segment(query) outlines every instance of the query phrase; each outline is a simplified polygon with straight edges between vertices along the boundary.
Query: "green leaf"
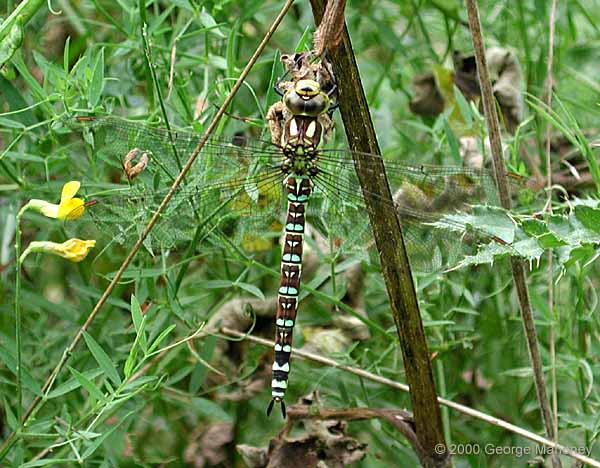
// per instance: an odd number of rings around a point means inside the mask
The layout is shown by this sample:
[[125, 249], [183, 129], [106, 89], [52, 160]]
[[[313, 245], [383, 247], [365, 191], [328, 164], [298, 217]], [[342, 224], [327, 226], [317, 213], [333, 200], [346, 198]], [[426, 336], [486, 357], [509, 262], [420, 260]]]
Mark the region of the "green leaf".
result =
[[534, 237], [539, 243], [542, 248], [546, 249], [559, 247], [566, 244], [564, 242], [558, 239], [555, 235], [550, 232], [546, 223], [541, 220], [535, 219], [526, 219], [521, 221], [520, 225], [523, 230], [523, 232], [529, 236]]
[[516, 226], [505, 210], [499, 207], [478, 205], [473, 207], [472, 213], [453, 213], [444, 215], [439, 222], [432, 223], [433, 226], [442, 229], [453, 229], [459, 231], [472, 229], [476, 232], [497, 238], [508, 244], [514, 242]]
[[156, 350], [162, 341], [169, 335], [172, 330], [176, 328], [176, 324], [172, 324], [160, 333], [159, 335], [150, 346], [148, 350], [148, 354], [150, 354], [155, 350]]
[[[47, 397], [48, 400], [61, 396], [70, 392], [80, 387], [81, 385], [80, 381], [73, 377], [50, 392]], [[104, 372], [100, 369], [95, 369], [83, 372], [84, 376], [88, 379], [93, 379], [97, 377]]]
[[259, 288], [254, 285], [246, 283], [240, 282], [236, 282], [235, 285], [236, 286], [248, 292], [256, 297], [260, 299], [265, 300], [265, 297], [263, 293]]
[[470, 129], [473, 125], [473, 117], [470, 104], [468, 102], [465, 98], [463, 94], [458, 87], [454, 84], [453, 88], [457, 106], [464, 121], [466, 127]]
[[593, 389], [594, 379], [594, 374], [592, 368], [588, 362], [584, 359], [579, 359], [579, 365], [583, 372], [588, 384], [587, 384], [585, 392], [585, 398], [588, 398], [591, 393]]
[[591, 230], [596, 233], [600, 233], [600, 209], [594, 208], [589, 206], [581, 205], [577, 205], [574, 210], [575, 216], [582, 224], [586, 228]]
[[12, 431], [16, 431], [19, 425], [16, 417], [6, 399], [7, 398], [2, 397], [3, 405], [6, 415], [6, 419], [9, 427]]
[[[23, 386], [28, 390], [38, 396], [41, 396], [41, 387], [28, 370], [25, 366], [23, 366], [22, 373], [23, 382]], [[14, 356], [7, 349], [0, 345], [0, 361], [4, 362], [7, 368], [16, 376], [16, 360]]]
[[213, 17], [203, 8], [199, 15], [199, 19], [202, 25], [213, 32], [219, 37], [224, 39], [226, 37], [221, 31], [217, 25], [217, 23]]
[[88, 91], [88, 97], [89, 103], [92, 108], [96, 107], [101, 97], [104, 86], [104, 49], [101, 50], [96, 59], [92, 73], [91, 79]]
[[90, 395], [92, 397], [99, 401], [106, 401], [105, 397], [99, 388], [89, 379], [86, 376], [75, 369], [69, 366], [68, 368], [75, 378], [78, 380], [82, 387], [86, 389]]
[[84, 460], [90, 457], [104, 442], [114, 431], [118, 429], [123, 420], [128, 417], [130, 413], [129, 413], [116, 424], [113, 424], [111, 428], [99, 437], [94, 439], [92, 443], [88, 446], [84, 452], [83, 451], [82, 457]]
[[460, 165], [462, 160], [459, 149], [459, 144], [456, 136], [450, 126], [445, 116], [443, 119], [444, 130], [449, 145], [452, 158], [457, 165]]
[[209, 280], [207, 281], [202, 281], [197, 283], [199, 289], [214, 289], [231, 288], [234, 284], [234, 282], [227, 280]]
[[71, 458], [72, 459], [60, 459], [52, 458], [50, 459], [45, 459], [37, 460], [33, 461], [20, 465], [20, 468], [29, 468], [45, 466], [50, 465], [56, 466], [60, 466], [60, 463], [77, 463], [79, 460]]
[[136, 333], [139, 337], [139, 343], [145, 353], [147, 349], [147, 344], [145, 334], [144, 323], [145, 325], [144, 317], [142, 313], [140, 304], [135, 295], [131, 295], [131, 310], [132, 318], [134, 325]]
[[516, 368], [507, 370], [503, 372], [501, 372], [502, 375], [514, 377], [525, 378], [530, 378], [532, 375], [532, 371], [530, 367], [524, 367], [520, 368]]
[[125, 380], [129, 379], [135, 367], [137, 357], [137, 353], [139, 348], [141, 344], [143, 338], [145, 342], [144, 332], [146, 320], [146, 316], [144, 316], [139, 326], [140, 333], [137, 334], [134, 342], [132, 346], [124, 367]]
[[117, 386], [121, 384], [121, 380], [119, 374], [115, 365], [107, 354], [100, 345], [96, 342], [94, 338], [86, 332], [84, 332], [84, 338], [89, 349], [97, 362], [103, 370], [108, 378]]
[[294, 51], [300, 53], [305, 51], [310, 50], [310, 46], [312, 39], [311, 28], [307, 26], [304, 30], [302, 35], [297, 43]]

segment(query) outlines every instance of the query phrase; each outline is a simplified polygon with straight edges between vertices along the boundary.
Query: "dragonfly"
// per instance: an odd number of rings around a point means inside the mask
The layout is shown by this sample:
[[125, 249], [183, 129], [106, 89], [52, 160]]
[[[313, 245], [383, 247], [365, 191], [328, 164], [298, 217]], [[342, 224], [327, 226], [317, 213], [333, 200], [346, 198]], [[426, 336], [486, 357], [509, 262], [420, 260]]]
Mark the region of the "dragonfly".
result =
[[[396, 212], [400, 217], [412, 266], [417, 270], [432, 271], [456, 261], [465, 249], [480, 242], [499, 241], [480, 227], [467, 226], [443, 215], [468, 210], [472, 204], [498, 204], [494, 179], [489, 171], [466, 167], [411, 165], [385, 160], [386, 173], [394, 194], [392, 201], [382, 199], [379, 194], [361, 191], [355, 169], [355, 153], [345, 149], [328, 148], [324, 145], [335, 101], [333, 88], [327, 89], [316, 79], [299, 79], [288, 86], [278, 103], [279, 109], [284, 111], [281, 131], [270, 141], [240, 137], [209, 136], [197, 161], [144, 243], [147, 250], [175, 249], [199, 238], [199, 232], [219, 232], [250, 251], [270, 237], [281, 236], [282, 251], [275, 323], [275, 339], [270, 401], [267, 414], [278, 404], [285, 419], [284, 397], [288, 386], [293, 334], [297, 316], [305, 241], [311, 230], [321, 233], [343, 254], [354, 252], [364, 253], [373, 243], [365, 202], [366, 196], [388, 205], [391, 216]], [[100, 233], [109, 234], [110, 243], [127, 244], [136, 240], [165, 195], [166, 189], [202, 136], [198, 133], [152, 127], [145, 124], [109, 116], [83, 116], [70, 122], [93, 147], [94, 162], [103, 161], [117, 171], [126, 157], [130, 167], [143, 157], [138, 171], [123, 185], [94, 194], [85, 214]], [[379, 171], [379, 154], [361, 154], [363, 171]]]

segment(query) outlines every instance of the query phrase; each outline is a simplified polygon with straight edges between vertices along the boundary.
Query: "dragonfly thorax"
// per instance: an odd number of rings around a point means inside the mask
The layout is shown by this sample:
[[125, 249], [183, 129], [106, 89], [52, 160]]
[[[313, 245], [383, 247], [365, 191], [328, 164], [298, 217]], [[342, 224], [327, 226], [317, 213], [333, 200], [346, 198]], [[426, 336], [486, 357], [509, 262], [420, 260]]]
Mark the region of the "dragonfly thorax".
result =
[[283, 172], [288, 173], [294, 173], [300, 175], [316, 175], [317, 171], [316, 163], [317, 155], [317, 149], [321, 139], [322, 133], [322, 126], [317, 118], [302, 116], [293, 116], [286, 122], [282, 136], [282, 147], [285, 158], [282, 167]]

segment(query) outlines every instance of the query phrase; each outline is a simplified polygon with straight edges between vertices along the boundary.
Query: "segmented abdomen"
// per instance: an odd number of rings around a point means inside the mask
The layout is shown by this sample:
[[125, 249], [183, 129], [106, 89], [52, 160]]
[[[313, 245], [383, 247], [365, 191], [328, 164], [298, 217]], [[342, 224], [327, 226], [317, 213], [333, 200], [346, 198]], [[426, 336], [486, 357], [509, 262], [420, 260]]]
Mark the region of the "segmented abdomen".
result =
[[278, 293], [278, 302], [276, 318], [275, 353], [272, 376], [272, 392], [273, 402], [282, 402], [287, 386], [290, 367], [290, 360], [293, 332], [296, 318], [301, 271], [304, 232], [305, 224], [305, 206], [310, 196], [312, 189], [312, 184], [308, 178], [299, 176], [291, 176], [287, 178], [286, 186], [288, 202], [287, 217], [284, 229], [284, 235], [280, 282]]

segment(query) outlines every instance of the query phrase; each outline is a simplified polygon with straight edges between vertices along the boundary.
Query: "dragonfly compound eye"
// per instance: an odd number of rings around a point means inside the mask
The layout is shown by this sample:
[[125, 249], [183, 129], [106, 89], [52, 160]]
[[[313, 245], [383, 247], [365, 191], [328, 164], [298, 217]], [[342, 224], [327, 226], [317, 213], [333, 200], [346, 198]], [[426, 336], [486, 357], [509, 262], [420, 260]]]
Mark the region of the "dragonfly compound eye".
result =
[[327, 111], [330, 105], [330, 101], [326, 94], [321, 92], [313, 96], [309, 96], [298, 94], [296, 90], [292, 90], [285, 95], [284, 102], [286, 107], [293, 115], [297, 116], [318, 117]]

